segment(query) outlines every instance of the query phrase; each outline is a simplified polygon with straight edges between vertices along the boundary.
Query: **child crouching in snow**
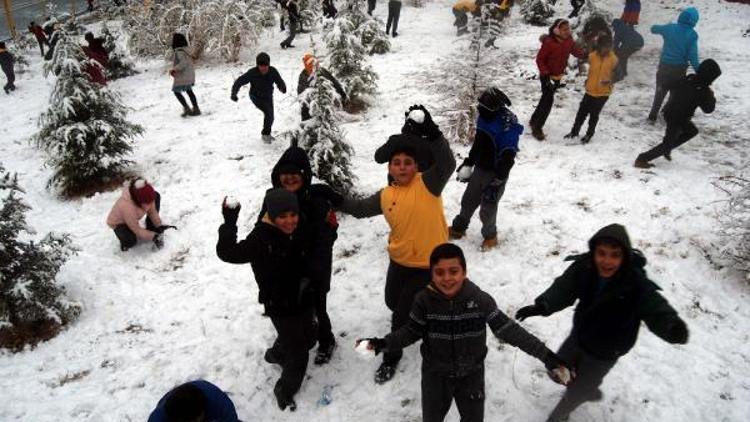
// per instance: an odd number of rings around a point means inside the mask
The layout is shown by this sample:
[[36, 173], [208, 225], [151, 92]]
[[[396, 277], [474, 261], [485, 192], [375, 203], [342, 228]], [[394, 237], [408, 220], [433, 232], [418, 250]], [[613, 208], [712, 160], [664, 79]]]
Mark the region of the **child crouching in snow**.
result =
[[[161, 249], [163, 245], [162, 233], [167, 229], [176, 227], [163, 225], [159, 214], [160, 206], [160, 195], [146, 180], [139, 179], [134, 181], [126, 182], [120, 198], [114, 204], [107, 218], [107, 225], [114, 230], [116, 236], [120, 242], [121, 250], [126, 251], [136, 245], [138, 240], [152, 241], [157, 249]], [[140, 226], [139, 221], [146, 215], [146, 229]]]
[[282, 365], [282, 373], [274, 388], [274, 392], [279, 408], [283, 410], [288, 407], [293, 411], [297, 408], [293, 397], [300, 387], [305, 376], [310, 350], [316, 342], [317, 334], [313, 319], [315, 294], [305, 270], [304, 240], [297, 228], [299, 220], [299, 207], [296, 195], [282, 188], [268, 190], [264, 200], [267, 213], [244, 240], [237, 242], [237, 221], [240, 209], [240, 205], [224, 202], [222, 209], [224, 222], [219, 229], [219, 237], [216, 249], [218, 257], [223, 261], [236, 264], [251, 263], [259, 291], [259, 297], [277, 332], [277, 338], [272, 347], [266, 351], [264, 359], [269, 363]]
[[413, 303], [408, 324], [385, 337], [367, 339], [367, 348], [377, 353], [393, 349], [399, 350], [421, 339], [422, 369], [422, 409], [424, 422], [438, 422], [443, 420], [454, 399], [463, 422], [478, 422], [484, 420], [484, 360], [487, 353], [485, 325], [489, 325], [496, 338], [519, 348], [542, 361], [553, 379], [561, 383], [567, 383], [571, 376], [566, 364], [533, 335], [529, 333], [498, 309], [494, 299], [466, 277], [466, 263], [462, 250], [454, 244], [446, 243], [435, 248], [430, 257], [431, 283], [417, 295]]

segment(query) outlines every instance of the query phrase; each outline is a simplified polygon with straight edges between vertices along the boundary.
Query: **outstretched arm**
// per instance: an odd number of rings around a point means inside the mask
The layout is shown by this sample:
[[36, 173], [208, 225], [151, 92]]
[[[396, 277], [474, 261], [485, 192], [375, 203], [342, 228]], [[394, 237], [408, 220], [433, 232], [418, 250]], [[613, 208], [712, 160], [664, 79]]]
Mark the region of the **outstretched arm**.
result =
[[242, 75], [234, 82], [232, 87], [231, 96], [236, 97], [237, 94], [240, 88], [247, 84], [251, 82], [251, 80], [250, 73], [252, 69], [251, 70], [247, 72]]
[[361, 199], [345, 198], [338, 207], [339, 211], [349, 214], [357, 218], [366, 218], [382, 214], [382, 210], [380, 204], [380, 197], [382, 190], [366, 198]]

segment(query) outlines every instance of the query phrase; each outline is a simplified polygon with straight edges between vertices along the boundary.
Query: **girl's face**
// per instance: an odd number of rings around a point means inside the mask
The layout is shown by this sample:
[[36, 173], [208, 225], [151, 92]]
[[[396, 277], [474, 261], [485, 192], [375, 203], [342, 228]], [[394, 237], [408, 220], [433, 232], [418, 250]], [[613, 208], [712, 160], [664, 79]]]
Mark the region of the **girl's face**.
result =
[[414, 158], [404, 153], [398, 153], [392, 157], [389, 163], [389, 173], [399, 186], [406, 186], [412, 181], [417, 172], [417, 165]]
[[563, 23], [558, 26], [558, 31], [557, 33], [559, 38], [563, 39], [564, 40], [570, 38], [571, 34], [571, 32], [570, 25], [566, 23]]
[[279, 175], [279, 180], [282, 187], [286, 190], [293, 193], [298, 191], [303, 185], [302, 176], [296, 173], [283, 173]]
[[287, 211], [273, 219], [274, 225], [287, 235], [291, 235], [297, 227], [299, 219], [297, 212]]

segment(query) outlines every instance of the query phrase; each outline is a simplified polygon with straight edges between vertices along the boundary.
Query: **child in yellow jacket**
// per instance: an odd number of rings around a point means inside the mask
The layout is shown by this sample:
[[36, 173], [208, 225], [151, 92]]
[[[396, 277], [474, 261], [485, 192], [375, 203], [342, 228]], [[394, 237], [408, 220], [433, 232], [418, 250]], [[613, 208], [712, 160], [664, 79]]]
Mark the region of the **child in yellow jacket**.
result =
[[596, 50], [588, 55], [589, 67], [589, 72], [586, 84], [586, 93], [579, 106], [572, 129], [565, 137], [567, 139], [577, 137], [582, 126], [587, 117], [589, 118], [588, 127], [586, 133], [581, 139], [581, 143], [585, 144], [589, 142], [594, 135], [600, 113], [612, 92], [613, 86], [613, 74], [618, 62], [617, 56], [612, 50], [612, 39], [610, 35], [604, 34], [598, 38]]

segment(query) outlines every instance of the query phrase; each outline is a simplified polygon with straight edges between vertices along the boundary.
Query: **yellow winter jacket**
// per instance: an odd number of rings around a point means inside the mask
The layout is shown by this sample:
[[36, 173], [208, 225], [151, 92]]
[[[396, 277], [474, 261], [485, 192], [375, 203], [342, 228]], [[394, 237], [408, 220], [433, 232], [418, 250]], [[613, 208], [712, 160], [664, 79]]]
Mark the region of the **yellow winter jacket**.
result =
[[477, 8], [477, 6], [475, 2], [475, 0], [460, 0], [454, 4], [453, 9], [458, 11], [471, 12], [475, 12]]
[[441, 197], [433, 195], [422, 180], [422, 173], [417, 173], [411, 183], [406, 186], [391, 185], [382, 190], [380, 196], [380, 203], [381, 209], [391, 229], [389, 237], [388, 251], [391, 259], [401, 265], [414, 268], [429, 268], [429, 258], [434, 248], [448, 240], [448, 232], [447, 225], [443, 211], [443, 205]]
[[610, 51], [607, 56], [602, 57], [595, 51], [588, 55], [589, 69], [589, 73], [586, 82], [586, 93], [594, 97], [602, 97], [611, 95], [613, 87], [612, 80], [614, 70], [618, 62], [618, 60], [614, 52]]

